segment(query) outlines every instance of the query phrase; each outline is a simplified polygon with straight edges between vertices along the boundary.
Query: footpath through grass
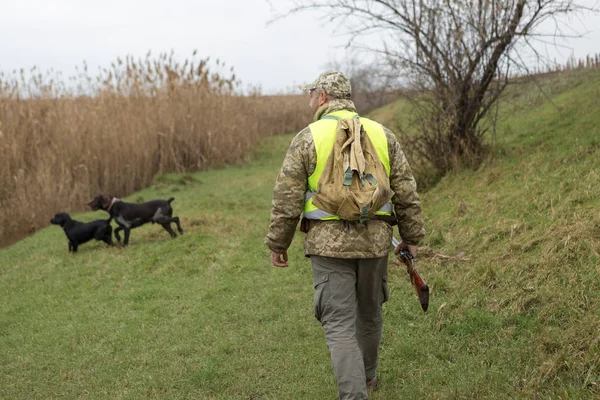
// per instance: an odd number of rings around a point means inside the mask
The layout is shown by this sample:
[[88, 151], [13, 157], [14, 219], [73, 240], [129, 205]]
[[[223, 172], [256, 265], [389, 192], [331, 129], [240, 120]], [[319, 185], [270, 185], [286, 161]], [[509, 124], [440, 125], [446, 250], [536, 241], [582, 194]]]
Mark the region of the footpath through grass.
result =
[[[172, 241], [157, 224], [133, 230], [130, 248], [105, 248], [100, 242], [83, 245], [77, 255], [68, 255], [66, 239], [60, 227], [52, 226], [0, 252], [0, 399], [336, 399], [336, 387], [322, 330], [312, 314], [312, 282], [309, 261], [302, 256], [302, 233], [298, 233], [290, 252], [290, 269], [271, 268], [263, 241], [267, 226], [273, 183], [291, 135], [270, 139], [249, 165], [191, 174], [160, 176], [152, 187], [128, 198], [131, 202], [175, 196], [175, 215], [180, 215], [185, 234]], [[390, 265], [391, 300], [384, 306], [385, 320], [379, 372], [382, 384], [372, 399], [431, 399], [598, 398], [600, 381], [600, 217], [599, 213], [600, 157], [598, 102], [600, 87], [597, 73], [583, 83], [551, 98], [562, 111], [547, 102], [510, 110], [511, 116], [502, 121], [496, 157], [478, 171], [450, 175], [422, 196], [428, 236], [417, 263], [432, 289], [431, 310], [423, 313], [402, 269], [394, 260]], [[106, 217], [104, 212], [73, 215], [83, 222]]]

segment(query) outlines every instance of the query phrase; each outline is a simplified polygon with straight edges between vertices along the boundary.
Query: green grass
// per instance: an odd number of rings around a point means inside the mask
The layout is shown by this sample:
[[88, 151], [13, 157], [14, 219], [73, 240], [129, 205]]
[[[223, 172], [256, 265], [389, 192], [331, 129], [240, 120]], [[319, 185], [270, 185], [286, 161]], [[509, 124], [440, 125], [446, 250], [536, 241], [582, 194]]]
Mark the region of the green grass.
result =
[[[0, 252], [0, 399], [149, 399], [336, 399], [335, 381], [321, 327], [312, 315], [312, 281], [309, 261], [302, 256], [302, 233], [298, 233], [290, 252], [290, 269], [271, 268], [264, 243], [274, 180], [291, 136], [286, 135], [266, 141], [248, 165], [191, 174], [159, 176], [152, 187], [128, 197], [131, 202], [175, 196], [173, 205], [186, 233], [173, 241], [157, 224], [133, 230], [130, 248], [106, 248], [97, 242], [83, 245], [77, 255], [69, 255], [63, 230], [53, 225]], [[597, 398], [600, 394], [600, 202], [600, 116], [598, 108], [600, 73], [589, 73], [580, 84], [572, 84], [552, 93], [552, 104], [523, 97], [505, 107], [493, 159], [477, 171], [464, 171], [448, 176], [422, 196], [428, 234], [417, 265], [433, 290], [429, 312], [423, 313], [402, 269], [394, 260], [390, 265], [390, 301], [384, 307], [385, 319], [379, 371], [382, 383], [372, 399], [502, 399]], [[84, 221], [105, 217], [103, 212], [74, 215]]]

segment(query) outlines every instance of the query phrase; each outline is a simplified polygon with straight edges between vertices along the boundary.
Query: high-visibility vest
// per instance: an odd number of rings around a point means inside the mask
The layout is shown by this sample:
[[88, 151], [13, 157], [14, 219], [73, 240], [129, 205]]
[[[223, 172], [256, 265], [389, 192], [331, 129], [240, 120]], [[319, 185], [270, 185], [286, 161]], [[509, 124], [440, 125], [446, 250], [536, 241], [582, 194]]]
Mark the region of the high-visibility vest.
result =
[[[327, 212], [316, 207], [312, 202], [312, 198], [318, 187], [318, 183], [334, 144], [337, 130], [337, 123], [339, 119], [345, 119], [358, 118], [368, 136], [375, 148], [378, 156], [383, 164], [388, 177], [390, 174], [390, 164], [387, 139], [385, 133], [381, 124], [366, 118], [359, 117], [357, 113], [346, 110], [341, 110], [322, 116], [321, 119], [309, 125], [309, 128], [312, 135], [317, 155], [317, 160], [316, 167], [312, 175], [308, 176], [308, 189], [305, 196], [304, 212], [303, 216], [308, 219], [323, 220], [340, 220], [338, 216]], [[392, 215], [393, 205], [391, 201], [376, 212], [376, 215]]]

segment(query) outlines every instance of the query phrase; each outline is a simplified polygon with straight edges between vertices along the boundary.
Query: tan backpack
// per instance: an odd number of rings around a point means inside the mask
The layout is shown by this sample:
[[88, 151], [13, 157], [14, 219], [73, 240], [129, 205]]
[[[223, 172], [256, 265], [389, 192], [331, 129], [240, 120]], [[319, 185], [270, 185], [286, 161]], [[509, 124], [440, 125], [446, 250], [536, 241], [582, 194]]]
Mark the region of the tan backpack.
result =
[[[317, 191], [313, 197], [313, 204], [321, 210], [337, 215], [343, 220], [365, 222], [373, 217], [378, 210], [388, 203], [394, 194], [390, 187], [389, 178], [372, 142], [364, 130], [358, 118], [350, 119], [339, 119], [337, 124], [335, 142], [319, 180]], [[338, 118], [332, 116], [328, 118]]]

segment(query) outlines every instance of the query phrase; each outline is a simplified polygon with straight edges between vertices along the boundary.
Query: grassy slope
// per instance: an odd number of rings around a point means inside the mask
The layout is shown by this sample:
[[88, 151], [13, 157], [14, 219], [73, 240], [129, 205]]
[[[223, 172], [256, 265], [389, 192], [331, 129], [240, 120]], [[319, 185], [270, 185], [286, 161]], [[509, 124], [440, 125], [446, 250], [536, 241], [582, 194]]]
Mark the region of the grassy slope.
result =
[[[452, 343], [450, 365], [455, 366], [464, 358], [468, 385], [458, 397], [538, 397], [594, 398], [600, 394], [600, 307], [598, 300], [600, 293], [600, 218], [598, 197], [600, 184], [600, 70], [579, 76], [555, 77], [553, 82], [543, 82], [549, 92], [554, 92], [551, 102], [543, 101], [527, 86], [502, 111], [495, 158], [477, 172], [463, 172], [449, 176], [423, 196], [429, 234], [425, 244], [427, 261], [421, 262], [432, 281], [438, 306], [435, 327], [439, 330], [441, 343]], [[451, 338], [460, 338], [461, 342], [457, 347]], [[456, 354], [477, 355], [470, 359]]]
[[[273, 181], [291, 135], [272, 139], [250, 165], [187, 175], [170, 175], [157, 180], [155, 186], [131, 196], [130, 200], [177, 197], [173, 205], [187, 233], [173, 241], [159, 226], [146, 226], [133, 231], [131, 247], [107, 249], [96, 243], [82, 246], [78, 255], [68, 255], [63, 232], [54, 225], [0, 252], [0, 398], [118, 398], [313, 399], [336, 398], [335, 383], [320, 326], [312, 316], [312, 289], [309, 263], [301, 254], [302, 234], [298, 234], [290, 253], [290, 269], [270, 268], [262, 239], [266, 230]], [[547, 103], [505, 109], [511, 116], [501, 121], [497, 156], [478, 172], [463, 172], [446, 178], [422, 197], [429, 235], [418, 265], [434, 290], [430, 312], [423, 314], [401, 268], [393, 262], [390, 271], [391, 300], [385, 307], [385, 326], [380, 369], [382, 384], [374, 399], [421, 398], [593, 398], [599, 394], [600, 216], [598, 212], [598, 188], [600, 183], [599, 74], [594, 74], [582, 84], [552, 97], [562, 111]], [[81, 221], [105, 217], [101, 212], [76, 215]], [[444, 258], [463, 253], [462, 258]]]

